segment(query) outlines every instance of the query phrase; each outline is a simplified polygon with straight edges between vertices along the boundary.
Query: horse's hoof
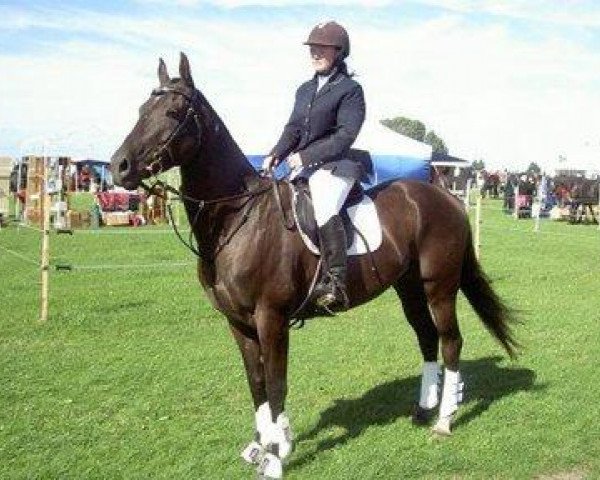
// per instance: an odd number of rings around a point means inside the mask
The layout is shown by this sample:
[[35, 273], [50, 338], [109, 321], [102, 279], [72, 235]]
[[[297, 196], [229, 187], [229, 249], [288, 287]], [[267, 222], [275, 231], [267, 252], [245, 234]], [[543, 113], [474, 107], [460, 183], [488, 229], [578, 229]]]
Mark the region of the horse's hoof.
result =
[[289, 424], [289, 420], [285, 421], [288, 422], [282, 425], [283, 437], [279, 443], [279, 457], [283, 462], [287, 459], [294, 449], [293, 434], [291, 428]]
[[242, 459], [249, 464], [254, 465], [258, 465], [260, 462], [264, 454], [264, 449], [257, 441], [253, 441], [242, 451], [241, 455]]
[[435, 413], [435, 409], [426, 409], [417, 404], [415, 404], [411, 418], [413, 425], [422, 426], [428, 425], [431, 421]]
[[440, 418], [436, 424], [432, 428], [432, 432], [434, 436], [446, 438], [452, 435], [450, 424], [452, 418], [449, 417], [445, 418]]
[[257, 468], [257, 478], [263, 480], [277, 480], [283, 478], [283, 469], [281, 459], [275, 455], [267, 452], [263, 456]]

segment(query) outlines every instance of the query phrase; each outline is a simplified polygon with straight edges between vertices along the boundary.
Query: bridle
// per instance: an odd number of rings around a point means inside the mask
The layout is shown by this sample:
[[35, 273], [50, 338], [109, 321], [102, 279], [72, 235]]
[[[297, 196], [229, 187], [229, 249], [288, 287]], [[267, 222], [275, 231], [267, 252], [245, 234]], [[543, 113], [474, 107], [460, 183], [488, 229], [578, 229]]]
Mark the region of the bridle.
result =
[[[209, 200], [205, 200], [194, 198], [171, 186], [156, 177], [172, 166], [178, 165], [171, 148], [173, 142], [187, 126], [192, 118], [197, 128], [197, 144], [199, 150], [202, 143], [202, 126], [200, 114], [196, 105], [200, 94], [195, 88], [192, 95], [177, 89], [165, 86], [152, 90], [152, 95], [156, 96], [171, 93], [183, 96], [188, 102], [187, 112], [184, 118], [169, 135], [166, 141], [155, 149], [150, 156], [151, 160], [145, 168], [153, 179], [150, 185], [141, 180], [140, 184], [148, 193], [167, 199], [169, 192], [180, 200], [190, 202], [196, 206], [196, 213], [190, 223], [191, 228], [188, 241], [182, 237], [173, 218], [171, 206], [167, 204], [167, 213], [175, 234], [184, 245], [197, 256], [207, 261], [214, 260], [215, 257], [245, 223], [248, 219], [256, 198], [272, 188], [274, 192], [277, 205], [281, 214], [284, 226], [289, 230], [294, 228], [294, 222], [289, 223], [282, 206], [278, 183], [274, 177], [271, 178], [271, 185], [252, 191], [245, 191], [241, 193]], [[240, 222], [232, 230], [225, 240], [217, 247], [212, 259], [193, 245], [193, 231], [201, 213], [206, 206], [236, 200], [246, 198], [242, 206], [243, 212]], [[157, 192], [157, 186], [161, 191]]]
[[[197, 127], [197, 142], [199, 150], [202, 143], [202, 126], [199, 113], [196, 108], [196, 102], [200, 94], [195, 88], [191, 96], [185, 92], [165, 86], [152, 90], [152, 95], [156, 96], [171, 93], [182, 95], [188, 102], [188, 108], [184, 118], [171, 133], [163, 144], [158, 147], [151, 155], [151, 160], [145, 168], [154, 179], [150, 186], [142, 181], [140, 183], [147, 193], [159, 196], [166, 200], [169, 193], [173, 194], [181, 201], [191, 202], [196, 205], [196, 213], [190, 223], [189, 237], [186, 241], [181, 234], [174, 219], [171, 205], [167, 203], [167, 211], [170, 223], [177, 237], [193, 254], [207, 262], [214, 262], [216, 257], [247, 221], [257, 197], [272, 189], [281, 217], [283, 225], [287, 230], [292, 230], [295, 226], [294, 218], [290, 224], [283, 208], [279, 192], [279, 184], [275, 177], [269, 174], [267, 176], [271, 181], [269, 185], [254, 191], [245, 191], [241, 193], [210, 200], [202, 200], [191, 197], [155, 177], [165, 171], [168, 167], [177, 165], [172, 150], [172, 143], [186, 127], [191, 118]], [[213, 254], [209, 255], [194, 244], [193, 233], [201, 213], [207, 205], [222, 203], [243, 198], [247, 199], [242, 206], [243, 210], [240, 221], [234, 226], [225, 239], [217, 245]], [[305, 307], [310, 299], [322, 266], [322, 257], [320, 257], [311, 285], [304, 299], [291, 315], [290, 327], [301, 328], [304, 324], [304, 320], [296, 317]], [[165, 153], [167, 154], [170, 164], [165, 164]], [[162, 192], [156, 191], [157, 187], [161, 188]]]
[[256, 191], [247, 191], [237, 194], [211, 200], [205, 200], [194, 198], [171, 186], [156, 177], [172, 166], [177, 165], [172, 149], [172, 144], [180, 135], [192, 119], [196, 125], [197, 133], [197, 145], [199, 150], [202, 142], [202, 126], [200, 114], [197, 108], [197, 101], [200, 94], [195, 88], [191, 95], [181, 90], [166, 86], [162, 86], [152, 91], [152, 95], [157, 96], [172, 93], [183, 96], [187, 100], [188, 105], [185, 117], [171, 132], [164, 143], [156, 148], [150, 155], [151, 160], [145, 168], [153, 179], [149, 185], [143, 181], [139, 182], [146, 192], [167, 199], [167, 193], [171, 193], [181, 201], [186, 201], [196, 205], [196, 214], [191, 223], [190, 238], [186, 241], [181, 235], [174, 221], [170, 205], [167, 205], [167, 212], [170, 218], [170, 223], [180, 241], [196, 255], [203, 258], [207, 258], [193, 245], [192, 236], [193, 230], [200, 214], [207, 205], [220, 203], [245, 198], [249, 199], [244, 203], [244, 212], [241, 222], [234, 230], [225, 243], [225, 245], [246, 221], [255, 198], [259, 195], [267, 191], [270, 187], [260, 189]]
[[[158, 96], [168, 93], [172, 93], [183, 96], [188, 102], [188, 106], [186, 114], [184, 118], [170, 134], [165, 142], [161, 145], [150, 155], [151, 160], [145, 168], [151, 175], [155, 176], [167, 170], [167, 167], [176, 165], [172, 150], [172, 143], [186, 127], [191, 118], [193, 119], [197, 129], [197, 142], [200, 147], [202, 138], [202, 130], [200, 117], [195, 105], [197, 99], [199, 95], [198, 91], [194, 88], [192, 96], [183, 91], [165, 86], [162, 86], [152, 91], [152, 96]], [[170, 163], [165, 165], [167, 159]], [[165, 152], [167, 155], [165, 160]]]

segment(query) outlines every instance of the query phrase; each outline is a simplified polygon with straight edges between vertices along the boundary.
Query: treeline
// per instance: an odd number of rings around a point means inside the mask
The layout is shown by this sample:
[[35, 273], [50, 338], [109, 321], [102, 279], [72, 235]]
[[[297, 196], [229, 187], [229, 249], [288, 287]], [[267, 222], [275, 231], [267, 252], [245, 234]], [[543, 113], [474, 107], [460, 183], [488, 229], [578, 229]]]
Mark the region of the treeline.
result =
[[431, 145], [434, 152], [439, 153], [448, 154], [448, 149], [443, 139], [436, 134], [433, 130], [428, 130], [423, 122], [400, 116], [395, 118], [381, 120], [381, 123], [385, 126], [396, 132], [409, 137], [415, 140]]

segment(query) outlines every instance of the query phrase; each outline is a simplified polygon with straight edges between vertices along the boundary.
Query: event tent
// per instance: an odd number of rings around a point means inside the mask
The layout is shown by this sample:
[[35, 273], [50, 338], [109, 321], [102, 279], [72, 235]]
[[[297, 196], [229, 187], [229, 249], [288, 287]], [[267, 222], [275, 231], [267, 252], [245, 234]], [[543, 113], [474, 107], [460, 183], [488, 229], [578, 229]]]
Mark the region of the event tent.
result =
[[[353, 147], [355, 155], [365, 162], [368, 172], [368, 181], [363, 182], [366, 188], [389, 180], [399, 178], [429, 181], [432, 150], [431, 146], [394, 132], [377, 121], [367, 119]], [[263, 149], [264, 153], [258, 152], [248, 155], [248, 158], [255, 168], [260, 168], [264, 157], [269, 149]], [[283, 164], [276, 171], [277, 176], [280, 177], [288, 173], [287, 165]]]
[[[84, 167], [87, 167], [93, 174], [95, 178], [100, 185], [106, 184], [110, 186], [112, 185], [112, 175], [110, 171], [110, 162], [103, 160], [84, 158], [79, 159], [74, 159], [71, 164], [71, 170], [69, 174], [79, 174]], [[75, 175], [76, 183], [78, 180], [78, 175]]]
[[559, 171], [585, 171], [585, 175], [589, 178], [593, 178], [600, 174], [600, 142], [595, 143], [591, 142], [582, 142], [582, 143], [565, 148], [563, 152], [551, 163], [551, 173], [555, 174]]

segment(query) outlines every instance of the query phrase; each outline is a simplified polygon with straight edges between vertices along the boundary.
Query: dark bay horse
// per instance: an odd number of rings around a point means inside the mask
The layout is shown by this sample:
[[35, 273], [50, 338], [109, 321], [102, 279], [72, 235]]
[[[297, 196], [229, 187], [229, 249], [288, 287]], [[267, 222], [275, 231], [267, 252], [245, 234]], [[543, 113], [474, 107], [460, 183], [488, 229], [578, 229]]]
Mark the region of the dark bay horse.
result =
[[574, 178], [571, 184], [570, 194], [572, 201], [570, 211], [570, 223], [580, 223], [586, 220], [587, 210], [591, 214], [592, 220], [595, 224], [599, 222], [594, 213], [594, 206], [598, 206], [600, 199], [599, 194], [600, 180], [596, 179]]
[[[235, 142], [220, 118], [194, 84], [186, 56], [181, 54], [178, 78], [170, 79], [164, 62], [160, 59], [158, 73], [160, 85], [141, 107], [138, 121], [112, 159], [111, 166], [116, 183], [130, 189], [137, 188], [143, 180], [175, 166], [181, 167], [182, 196], [198, 247], [198, 277], [212, 304], [225, 315], [241, 352], [255, 408], [256, 436], [241, 454], [246, 461], [256, 464], [259, 478], [282, 478], [282, 461], [292, 450], [291, 429], [284, 408], [286, 394], [290, 315], [303, 302], [317, 268], [318, 258], [305, 247], [296, 229], [285, 228], [271, 180], [257, 174]], [[460, 400], [462, 385], [458, 369], [462, 340], [456, 316], [456, 301], [459, 290], [463, 292], [485, 326], [512, 357], [517, 346], [510, 329], [511, 313], [494, 292], [475, 258], [469, 223], [461, 204], [441, 188], [420, 182], [397, 181], [376, 187], [370, 194], [376, 205], [383, 229], [383, 242], [371, 257], [379, 273], [375, 275], [368, 255], [349, 257], [348, 291], [352, 307], [375, 298], [390, 286], [398, 292], [407, 319], [417, 335], [424, 362], [420, 397], [413, 416], [414, 422], [424, 422], [439, 404], [439, 417], [433, 431], [449, 435], [452, 417]], [[445, 369], [441, 397], [438, 393], [438, 354], [440, 344]], [[282, 183], [281, 190], [282, 211], [290, 215], [289, 185]]]

